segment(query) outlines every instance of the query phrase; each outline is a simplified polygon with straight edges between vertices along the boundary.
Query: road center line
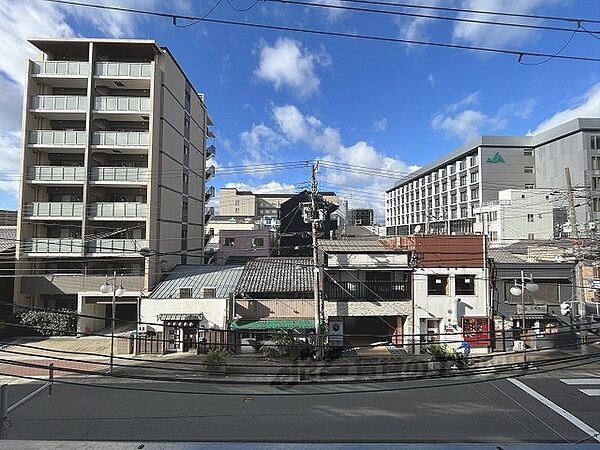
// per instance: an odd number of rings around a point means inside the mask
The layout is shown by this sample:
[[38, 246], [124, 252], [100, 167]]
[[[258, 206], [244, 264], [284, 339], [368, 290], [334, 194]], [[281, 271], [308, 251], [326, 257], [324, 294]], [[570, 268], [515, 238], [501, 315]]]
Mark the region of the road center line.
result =
[[545, 405], [557, 413], [594, 439], [600, 442], [600, 433], [576, 417], [572, 414], [526, 385], [519, 380], [511, 378], [507, 380]]

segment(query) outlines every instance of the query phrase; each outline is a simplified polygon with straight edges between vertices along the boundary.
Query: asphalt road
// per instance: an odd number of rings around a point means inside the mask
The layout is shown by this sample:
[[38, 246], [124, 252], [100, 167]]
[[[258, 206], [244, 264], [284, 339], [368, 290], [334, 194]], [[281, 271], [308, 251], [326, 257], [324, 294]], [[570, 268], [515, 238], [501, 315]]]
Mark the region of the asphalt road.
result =
[[[484, 442], [493, 443], [536, 442], [575, 442], [590, 438], [587, 442], [599, 443], [586, 432], [508, 379], [454, 386], [447, 385], [423, 388], [425, 382], [313, 386], [254, 386], [194, 385], [178, 383], [108, 383], [98, 378], [87, 378], [84, 382], [120, 388], [113, 389], [55, 384], [52, 397], [42, 394], [9, 415], [8, 439], [127, 440], [146, 442], [153, 440], [223, 441], [350, 442]], [[600, 430], [600, 397], [581, 391], [600, 388], [600, 370], [519, 379], [527, 386], [562, 408], [590, 429]], [[8, 386], [9, 405], [33, 390], [37, 384]], [[182, 394], [136, 391], [131, 388], [188, 391]], [[590, 384], [569, 384], [558, 377], [584, 381], [569, 382]]]

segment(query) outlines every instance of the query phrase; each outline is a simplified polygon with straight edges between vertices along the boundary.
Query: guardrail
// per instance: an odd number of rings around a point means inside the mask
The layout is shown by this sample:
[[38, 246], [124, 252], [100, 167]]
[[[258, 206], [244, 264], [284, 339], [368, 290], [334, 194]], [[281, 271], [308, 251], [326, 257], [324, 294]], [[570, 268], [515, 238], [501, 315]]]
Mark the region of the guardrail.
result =
[[64, 166], [32, 166], [34, 167], [29, 167], [27, 180], [32, 181], [38, 181], [42, 182], [47, 181], [59, 182], [80, 181], [84, 181], [86, 174], [84, 167]]
[[35, 217], [78, 218], [83, 218], [83, 202], [34, 202], [29, 204], [25, 205], [25, 212], [27, 216]]
[[85, 61], [38, 61], [33, 63], [32, 70], [32, 74], [37, 75], [43, 75], [50, 76], [54, 75], [63, 76], [83, 76], [87, 77], [89, 74], [89, 62]]
[[152, 67], [151, 63], [113, 62], [98, 62], [96, 64], [95, 75], [99, 76], [114, 77], [133, 77], [140, 78], [142, 77], [147, 78], [152, 75]]
[[94, 110], [102, 112], [141, 112], [150, 113], [150, 97], [131, 97], [123, 96], [119, 97], [113, 96], [104, 96], [100, 97], [95, 97]]
[[85, 112], [88, 105], [88, 98], [85, 96], [80, 96], [40, 95], [31, 97], [31, 108], [35, 110], [44, 111], [52, 111]]

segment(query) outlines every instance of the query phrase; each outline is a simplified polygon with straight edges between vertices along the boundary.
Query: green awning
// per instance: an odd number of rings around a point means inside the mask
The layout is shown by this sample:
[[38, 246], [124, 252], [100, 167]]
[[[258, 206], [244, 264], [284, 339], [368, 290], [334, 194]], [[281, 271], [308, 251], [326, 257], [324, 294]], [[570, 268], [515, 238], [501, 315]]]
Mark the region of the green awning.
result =
[[307, 330], [314, 329], [314, 320], [310, 319], [261, 319], [259, 320], [242, 320], [231, 323], [231, 329], [254, 330], [287, 330], [300, 329]]

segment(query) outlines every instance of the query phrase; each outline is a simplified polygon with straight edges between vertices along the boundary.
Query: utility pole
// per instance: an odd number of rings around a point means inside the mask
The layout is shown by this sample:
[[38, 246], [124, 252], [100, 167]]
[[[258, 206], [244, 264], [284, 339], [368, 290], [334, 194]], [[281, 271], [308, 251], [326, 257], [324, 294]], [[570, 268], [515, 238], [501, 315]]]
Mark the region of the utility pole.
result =
[[[582, 354], [587, 354], [588, 352], [587, 344], [588, 340], [587, 329], [584, 328], [587, 326], [587, 313], [583, 288], [582, 289], [583, 279], [581, 271], [581, 262], [578, 255], [578, 259], [575, 268], [575, 291], [577, 295], [580, 323], [580, 333]], [[571, 238], [578, 239], [577, 221], [570, 170], [570, 167], [565, 167], [565, 175], [567, 191], [568, 213], [569, 222], [571, 227]]]
[[318, 243], [317, 235], [320, 221], [320, 213], [317, 202], [318, 188], [317, 174], [319, 167], [318, 161], [312, 165], [311, 182], [311, 191], [310, 214], [313, 256], [313, 280], [314, 302], [315, 330], [315, 343], [317, 348], [316, 355], [317, 359], [321, 359], [323, 352], [321, 334], [321, 323], [319, 287], [319, 278]]

